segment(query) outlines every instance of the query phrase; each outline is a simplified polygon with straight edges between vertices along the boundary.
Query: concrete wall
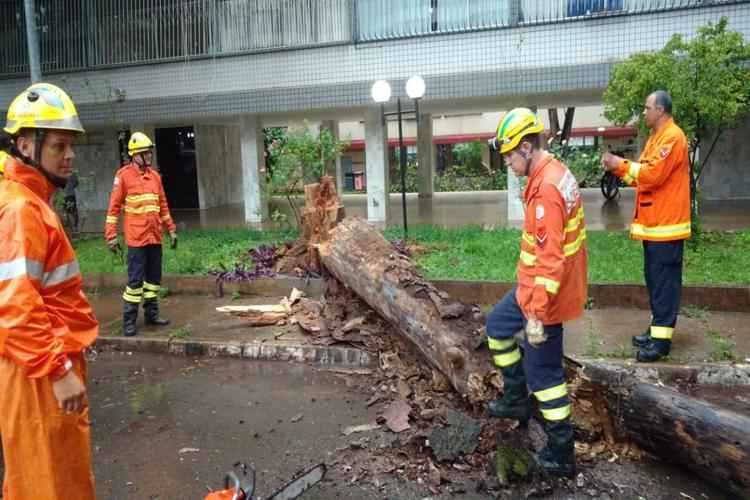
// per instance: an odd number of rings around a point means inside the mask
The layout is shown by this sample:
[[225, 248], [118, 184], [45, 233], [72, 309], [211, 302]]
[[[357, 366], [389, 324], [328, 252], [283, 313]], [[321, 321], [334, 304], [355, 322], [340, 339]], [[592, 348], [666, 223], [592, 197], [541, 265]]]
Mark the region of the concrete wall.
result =
[[115, 173], [119, 166], [117, 135], [116, 129], [87, 129], [87, 133], [80, 138], [76, 147], [76, 157], [73, 165], [79, 176], [78, 203], [79, 210], [105, 210], [108, 205]]
[[[748, 116], [741, 125], [734, 129], [725, 131], [716, 146], [708, 162], [702, 175], [702, 182], [703, 192], [705, 200], [718, 199], [750, 199], [750, 143], [747, 139], [750, 134], [750, 116]], [[703, 148], [702, 153], [705, 153], [710, 144]]]
[[199, 204], [201, 209], [209, 208], [236, 203], [243, 202], [242, 181], [242, 172], [240, 156], [240, 130], [238, 124], [218, 125], [207, 125], [199, 124], [195, 126], [196, 140], [196, 158], [198, 174]]

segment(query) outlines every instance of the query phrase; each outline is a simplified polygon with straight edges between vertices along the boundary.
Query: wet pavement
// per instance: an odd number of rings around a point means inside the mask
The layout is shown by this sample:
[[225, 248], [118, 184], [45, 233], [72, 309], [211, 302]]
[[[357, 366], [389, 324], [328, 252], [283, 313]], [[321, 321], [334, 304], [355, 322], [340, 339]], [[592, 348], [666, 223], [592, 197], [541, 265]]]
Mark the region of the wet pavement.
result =
[[[220, 487], [225, 473], [237, 460], [255, 463], [258, 475], [258, 494], [265, 495], [292, 478], [296, 472], [316, 463], [331, 460], [340, 443], [342, 427], [375, 420], [375, 410], [365, 407], [366, 395], [349, 390], [344, 379], [297, 364], [279, 363], [253, 363], [223, 359], [191, 359], [143, 354], [103, 353], [92, 363], [90, 389], [95, 471], [99, 498], [115, 500], [134, 499], [202, 499], [210, 487]], [[332, 498], [319, 490], [305, 497], [312, 499]]]
[[[476, 192], [455, 192], [435, 193], [432, 198], [420, 198], [414, 193], [407, 194], [407, 220], [410, 225], [432, 225], [444, 227], [455, 227], [465, 225], [478, 225], [488, 228], [505, 227], [509, 225], [507, 218], [507, 191], [480, 191]], [[634, 189], [622, 189], [618, 198], [610, 202], [605, 200], [599, 189], [582, 189], [588, 229], [594, 230], [623, 230], [628, 228], [633, 214]], [[182, 230], [189, 229], [244, 227], [244, 207], [241, 203], [203, 210], [172, 210], [173, 218]], [[750, 228], [750, 200], [705, 201], [703, 208], [704, 226], [710, 230], [733, 230]], [[366, 194], [346, 194], [343, 198], [347, 215], [354, 215], [366, 218]], [[105, 211], [85, 211], [82, 216], [84, 232], [101, 232], [104, 225]], [[399, 227], [402, 223], [401, 194], [391, 194], [388, 227]], [[272, 199], [270, 209], [271, 213], [278, 209], [281, 213], [285, 213], [290, 221], [294, 220], [286, 200], [277, 197]]]
[[[94, 467], [99, 498], [113, 500], [144, 500], [202, 499], [209, 487], [220, 487], [224, 472], [240, 459], [254, 463], [257, 470], [257, 494], [264, 496], [290, 479], [296, 472], [321, 461], [331, 464], [326, 480], [302, 497], [309, 500], [353, 499], [393, 499], [406, 500], [458, 498], [468, 500], [495, 498], [476, 491], [477, 485], [470, 482], [451, 485], [465, 493], [432, 495], [423, 485], [402, 480], [395, 474], [384, 474], [354, 482], [347, 464], [336, 461], [342, 446], [347, 447], [352, 439], [342, 436], [342, 428], [373, 421], [379, 411], [377, 406], [366, 407], [368, 395], [356, 388], [355, 375], [339, 375], [318, 371], [306, 365], [207, 358], [195, 359], [144, 354], [102, 353], [91, 364], [89, 391], [91, 408]], [[614, 463], [607, 461], [578, 463], [584, 486], [536, 497], [548, 499], [672, 500], [682, 498], [723, 500], [727, 498], [680, 469], [647, 460], [633, 461], [621, 459]], [[392, 433], [376, 431], [385, 443], [394, 439]], [[512, 491], [506, 490], [501, 498], [519, 498]], [[376, 450], [363, 451], [365, 464]]]
[[[227, 305], [277, 304], [282, 297], [243, 297], [238, 300], [199, 295], [172, 295], [161, 301], [161, 313], [172, 320], [172, 325], [162, 328], [144, 327], [141, 313], [138, 324], [140, 336], [148, 338], [167, 338], [172, 334], [191, 340], [251, 342], [264, 342], [271, 341], [293, 345], [304, 344], [310, 340], [297, 326], [290, 325], [262, 327], [248, 327], [242, 319], [217, 312], [216, 307]], [[721, 352], [728, 352], [737, 360], [750, 359], [750, 337], [747, 333], [750, 322], [750, 313], [732, 312], [715, 312], [686, 307], [678, 320], [670, 363], [681, 363], [723, 360]], [[619, 308], [600, 308], [586, 311], [582, 317], [565, 325], [565, 351], [572, 355], [596, 357], [628, 358], [634, 355], [630, 340], [631, 336], [642, 332], [650, 322], [650, 313], [646, 310]], [[101, 335], [121, 335], [121, 314], [122, 302], [118, 291], [103, 291], [90, 297], [102, 327]], [[725, 340], [727, 349], [720, 349]]]

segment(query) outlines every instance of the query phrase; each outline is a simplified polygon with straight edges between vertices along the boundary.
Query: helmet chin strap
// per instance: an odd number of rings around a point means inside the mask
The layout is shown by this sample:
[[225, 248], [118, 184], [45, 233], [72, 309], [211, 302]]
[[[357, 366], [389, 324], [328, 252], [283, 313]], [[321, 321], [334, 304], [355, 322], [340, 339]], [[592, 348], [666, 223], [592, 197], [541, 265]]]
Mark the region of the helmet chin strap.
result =
[[532, 154], [528, 152], [522, 150], [522, 155], [525, 161], [525, 165], [524, 176], [528, 177], [530, 172], [530, 169], [532, 161]]

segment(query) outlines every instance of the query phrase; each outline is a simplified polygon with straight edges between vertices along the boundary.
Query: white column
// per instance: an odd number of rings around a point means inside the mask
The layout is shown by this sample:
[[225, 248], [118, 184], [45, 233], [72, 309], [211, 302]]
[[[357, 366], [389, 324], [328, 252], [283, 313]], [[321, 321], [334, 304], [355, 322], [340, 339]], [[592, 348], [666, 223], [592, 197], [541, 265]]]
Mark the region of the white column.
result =
[[243, 179], [245, 218], [246, 224], [252, 227], [259, 228], [268, 220], [268, 201], [265, 196], [265, 173], [263, 128], [257, 115], [245, 115], [241, 117], [240, 132], [240, 149]]
[[520, 180], [510, 168], [507, 168], [507, 182], [508, 186], [507, 195], [507, 205], [508, 221], [510, 225], [521, 223], [524, 219], [524, 208], [522, 198], [522, 191], [520, 185]]
[[435, 148], [433, 142], [432, 114], [420, 114], [417, 133], [418, 180], [418, 190], [420, 198], [429, 198], [433, 196], [434, 192], [435, 152]]
[[367, 217], [369, 222], [377, 227], [384, 229], [387, 222], [389, 210], [389, 179], [387, 135], [380, 107], [374, 107], [367, 110], [365, 128], [365, 152], [367, 195]]

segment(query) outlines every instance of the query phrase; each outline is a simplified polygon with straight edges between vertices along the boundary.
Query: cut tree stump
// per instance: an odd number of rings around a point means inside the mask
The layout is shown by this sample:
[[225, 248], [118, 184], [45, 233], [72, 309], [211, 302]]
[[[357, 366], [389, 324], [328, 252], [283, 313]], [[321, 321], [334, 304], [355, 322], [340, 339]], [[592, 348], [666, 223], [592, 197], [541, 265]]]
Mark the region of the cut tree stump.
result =
[[350, 288], [371, 307], [392, 324], [400, 334], [412, 343], [433, 366], [445, 374], [456, 391], [474, 403], [483, 402], [487, 397], [487, 379], [495, 373], [488, 362], [488, 357], [475, 352], [483, 325], [474, 315], [472, 308], [452, 299], [424, 279], [407, 258], [396, 252], [379, 231], [361, 218], [348, 217], [330, 231], [330, 238], [318, 245], [322, 263], [338, 280]]
[[341, 204], [337, 195], [334, 177], [324, 175], [319, 183], [304, 185], [305, 203], [302, 220], [301, 236], [276, 264], [273, 270], [279, 273], [292, 273], [299, 269], [303, 269], [310, 273], [321, 274], [322, 269], [316, 247], [328, 239], [331, 229], [344, 218], [344, 208]]

